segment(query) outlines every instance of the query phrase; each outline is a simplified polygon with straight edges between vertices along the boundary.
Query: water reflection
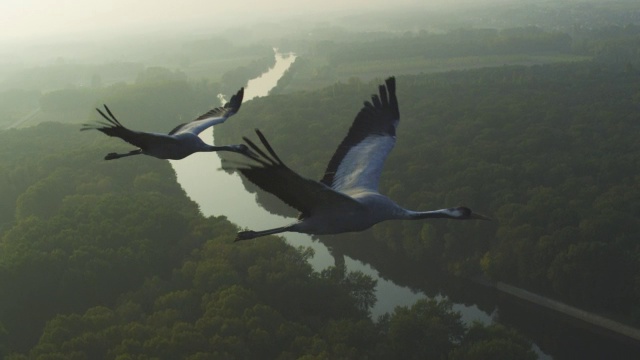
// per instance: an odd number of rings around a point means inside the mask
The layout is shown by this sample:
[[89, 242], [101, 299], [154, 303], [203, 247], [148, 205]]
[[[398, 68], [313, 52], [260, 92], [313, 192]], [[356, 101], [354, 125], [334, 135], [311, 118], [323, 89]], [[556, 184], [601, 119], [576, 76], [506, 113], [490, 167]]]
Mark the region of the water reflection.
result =
[[245, 89], [245, 101], [258, 97], [262, 97], [267, 96], [272, 89], [276, 86], [278, 81], [296, 59], [296, 55], [292, 53], [282, 54], [275, 49], [275, 65], [266, 72], [256, 78], [249, 80]]

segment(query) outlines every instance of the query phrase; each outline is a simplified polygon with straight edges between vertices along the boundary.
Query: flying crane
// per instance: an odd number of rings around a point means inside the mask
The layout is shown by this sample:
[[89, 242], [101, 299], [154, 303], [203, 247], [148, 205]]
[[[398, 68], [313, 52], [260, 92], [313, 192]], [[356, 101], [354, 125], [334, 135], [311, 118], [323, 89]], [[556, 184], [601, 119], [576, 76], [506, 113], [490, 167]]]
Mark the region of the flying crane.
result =
[[317, 181], [302, 177], [284, 164], [273, 149], [261, 131], [255, 129], [265, 151], [247, 138], [243, 138], [253, 151], [252, 157], [256, 163], [237, 168], [247, 179], [262, 189], [273, 194], [290, 206], [301, 212], [297, 221], [286, 226], [260, 231], [249, 230], [238, 232], [235, 241], [247, 240], [263, 236], [285, 232], [295, 232], [319, 235], [361, 231], [385, 220], [400, 219], [415, 220], [419, 219], [442, 218], [463, 220], [472, 219], [490, 220], [488, 217], [472, 212], [468, 207], [457, 207], [426, 211], [414, 211], [403, 208], [387, 197], [378, 192], [379, 181], [384, 161], [395, 144], [396, 132], [400, 117], [394, 77], [390, 77], [379, 88], [379, 95], [373, 95], [370, 102], [365, 102], [344, 139], [332, 157], [321, 180]]
[[215, 146], [207, 144], [199, 138], [198, 134], [208, 128], [224, 122], [238, 111], [243, 100], [244, 88], [242, 88], [223, 106], [212, 109], [190, 122], [180, 124], [167, 134], [136, 131], [128, 129], [121, 124], [105, 104], [104, 111], [96, 109], [107, 122], [98, 122], [98, 124], [85, 124], [81, 130], [98, 130], [109, 136], [117, 137], [139, 148], [129, 152], [120, 154], [116, 153], [110, 153], [105, 156], [104, 160], [111, 160], [129, 156], [143, 154], [162, 159], [180, 160], [196, 152], [228, 151], [246, 154], [250, 152], [245, 144], [221, 146]]

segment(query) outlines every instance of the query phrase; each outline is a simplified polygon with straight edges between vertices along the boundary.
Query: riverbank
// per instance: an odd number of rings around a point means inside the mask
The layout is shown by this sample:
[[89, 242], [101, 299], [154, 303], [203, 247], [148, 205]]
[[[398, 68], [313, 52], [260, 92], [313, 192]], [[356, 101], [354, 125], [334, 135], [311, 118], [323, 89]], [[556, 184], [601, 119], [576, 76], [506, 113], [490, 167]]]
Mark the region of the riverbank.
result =
[[625, 324], [595, 313], [584, 310], [579, 308], [526, 290], [500, 281], [495, 282], [483, 277], [479, 278], [473, 279], [474, 282], [493, 289], [497, 290], [499, 294], [506, 295], [524, 302], [538, 306], [550, 311], [564, 315], [571, 321], [580, 326], [585, 327], [589, 330], [603, 334], [637, 347], [640, 351], [640, 329]]

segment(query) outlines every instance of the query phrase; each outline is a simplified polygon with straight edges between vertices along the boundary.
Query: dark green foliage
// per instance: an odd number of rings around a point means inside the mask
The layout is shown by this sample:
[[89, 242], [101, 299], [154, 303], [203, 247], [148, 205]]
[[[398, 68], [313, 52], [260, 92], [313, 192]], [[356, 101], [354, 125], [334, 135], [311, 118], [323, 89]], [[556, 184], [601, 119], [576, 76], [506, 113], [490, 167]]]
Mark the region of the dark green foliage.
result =
[[[11, 225], [7, 223], [0, 244], [0, 290], [3, 294], [0, 309], [0, 320], [9, 332], [9, 344], [18, 349], [35, 340], [40, 328], [46, 319], [61, 311], [77, 311], [96, 304], [111, 304], [120, 293], [139, 285], [144, 278], [153, 274], [168, 275], [167, 271], [204, 239], [189, 234], [188, 224], [198, 213], [197, 206], [185, 198], [184, 194], [177, 184], [168, 163], [143, 161], [136, 158], [116, 165], [102, 161], [99, 154], [108, 151], [105, 147], [87, 148], [94, 136], [80, 136], [75, 127], [44, 124], [12, 135], [15, 139], [15, 144], [48, 144], [49, 147], [33, 145], [30, 154], [17, 145], [1, 157], [6, 163], [14, 159], [13, 152], [26, 154], [20, 163], [22, 178], [12, 189], [25, 189], [14, 201], [16, 212]], [[155, 178], [174, 179], [171, 186], [154, 186], [144, 179]], [[6, 138], [1, 143], [13, 145], [14, 139]]]
[[[444, 301], [439, 302], [435, 300], [420, 300], [410, 308], [398, 307], [391, 316], [387, 315], [380, 323], [386, 336], [387, 358], [404, 359], [444, 359], [454, 349], [464, 336], [465, 328], [458, 313], [451, 312], [451, 303]], [[424, 339], [430, 339], [426, 343]]]
[[454, 350], [449, 357], [452, 360], [509, 360], [513, 359], [528, 360], [535, 360], [537, 357], [535, 353], [531, 351], [531, 343], [514, 331], [510, 330], [499, 324], [495, 324], [486, 326], [476, 323], [471, 326], [460, 347]]
[[29, 354], [33, 357], [55, 353], [67, 356], [79, 351], [91, 358], [116, 358], [120, 356], [147, 356], [153, 358], [187, 358], [206, 355], [215, 358], [297, 358], [305, 354], [334, 358], [361, 357], [369, 351], [368, 346], [376, 335], [372, 322], [358, 312], [348, 299], [348, 294], [338, 283], [311, 271], [304, 254], [279, 242], [268, 241], [249, 246], [238, 246], [232, 243], [233, 228], [226, 224], [210, 221], [208, 228], [216, 239], [209, 241], [176, 271], [170, 280], [150, 279], [139, 290], [121, 297], [116, 308], [93, 307], [82, 315], [60, 315], [49, 322], [39, 343]]

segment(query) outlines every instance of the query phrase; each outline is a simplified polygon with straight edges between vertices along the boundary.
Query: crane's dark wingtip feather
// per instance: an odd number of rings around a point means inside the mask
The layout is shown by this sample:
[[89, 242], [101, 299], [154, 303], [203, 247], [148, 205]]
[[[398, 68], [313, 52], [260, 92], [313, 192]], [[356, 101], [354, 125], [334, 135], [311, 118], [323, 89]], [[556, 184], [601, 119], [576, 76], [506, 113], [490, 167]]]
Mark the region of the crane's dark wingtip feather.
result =
[[97, 108], [96, 109], [99, 114], [111, 124], [105, 126], [117, 126], [122, 127], [121, 123], [120, 123], [110, 110], [106, 105], [103, 105], [109, 116], [106, 115], [101, 109]]
[[387, 78], [385, 82], [391, 108], [394, 113], [395, 116], [399, 119], [400, 116], [399, 111], [399, 107], [396, 95], [396, 86], [395, 77], [392, 76], [392, 77]]
[[104, 118], [110, 121], [112, 121], [98, 108], [96, 108], [96, 111]]
[[[103, 104], [103, 106], [110, 115], [113, 116], [113, 115], [109, 107], [105, 104]], [[115, 119], [115, 116], [114, 117]]]
[[386, 86], [389, 93], [395, 93], [396, 88], [395, 77], [393, 76], [390, 77], [385, 80], [385, 82]]
[[255, 131], [263, 145], [269, 154], [268, 154], [261, 148], [247, 137], [241, 137], [248, 146], [248, 152], [243, 154], [266, 167], [279, 166], [287, 167], [280, 159], [269, 143], [266, 138], [259, 129], [255, 129]]
[[378, 94], [372, 94], [370, 101], [364, 101], [363, 106], [357, 114], [346, 136], [340, 144], [330, 161], [321, 180], [323, 184], [330, 186], [333, 182], [339, 166], [349, 151], [363, 140], [372, 135], [383, 135], [394, 138], [396, 134], [396, 128], [398, 124], [400, 116], [398, 103], [396, 95], [395, 77], [386, 78], [385, 84], [378, 85]]
[[276, 163], [254, 143], [249, 139], [247, 137], [243, 137], [243, 139], [251, 149], [252, 149], [259, 155], [256, 155], [252, 157], [250, 155], [251, 158], [264, 166], [268, 166]]
[[240, 108], [243, 100], [244, 94], [244, 87], [241, 87], [236, 94], [234, 94], [231, 98], [223, 107], [227, 109], [231, 109], [235, 114]]
[[267, 150], [280, 165], [283, 165], [283, 163], [274, 150], [269, 143], [266, 138], [259, 129], [256, 129], [256, 132], [261, 141]]

